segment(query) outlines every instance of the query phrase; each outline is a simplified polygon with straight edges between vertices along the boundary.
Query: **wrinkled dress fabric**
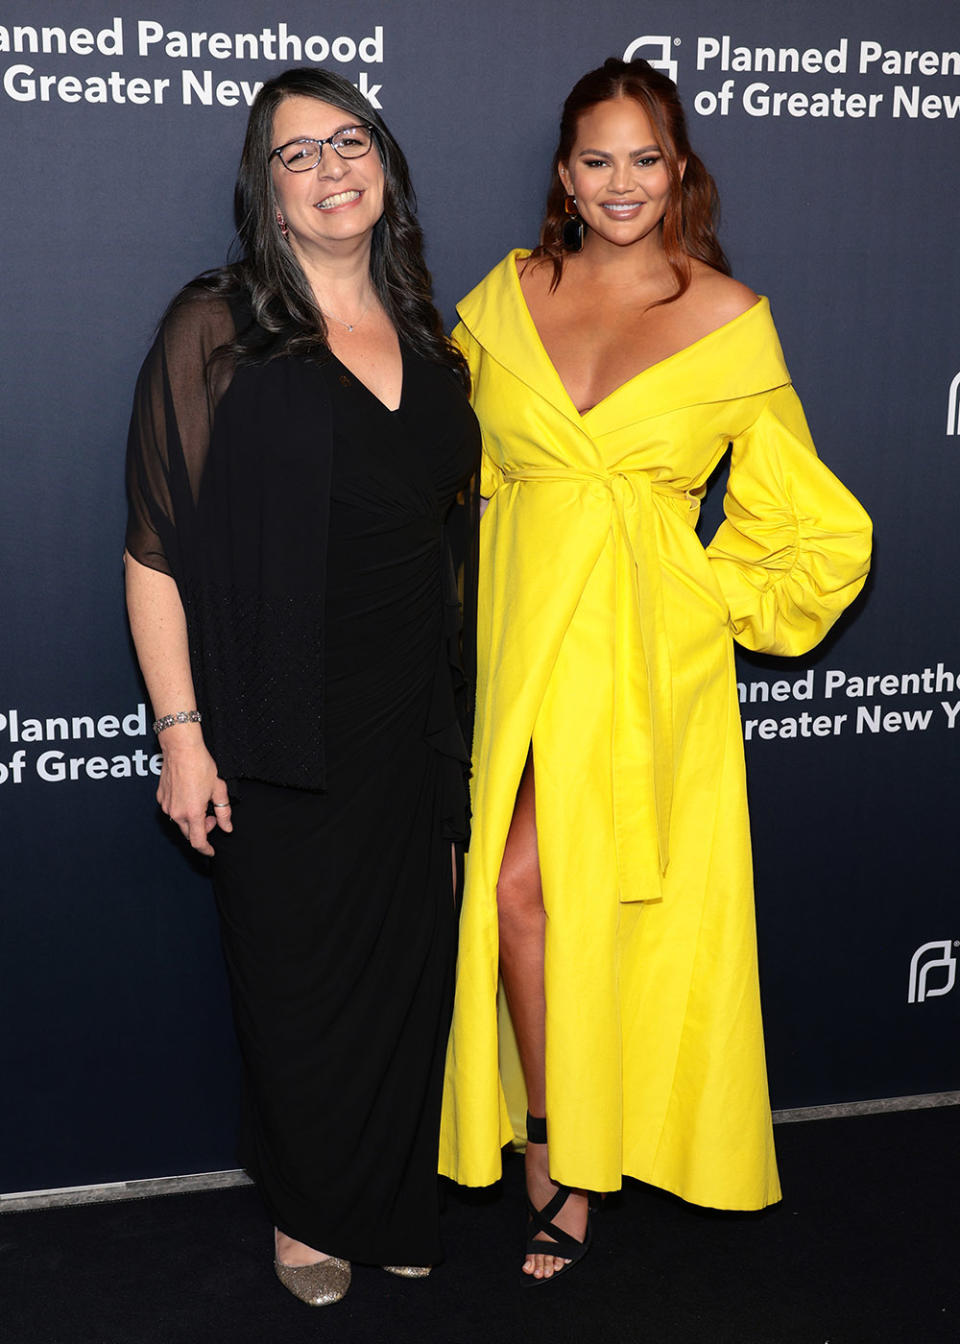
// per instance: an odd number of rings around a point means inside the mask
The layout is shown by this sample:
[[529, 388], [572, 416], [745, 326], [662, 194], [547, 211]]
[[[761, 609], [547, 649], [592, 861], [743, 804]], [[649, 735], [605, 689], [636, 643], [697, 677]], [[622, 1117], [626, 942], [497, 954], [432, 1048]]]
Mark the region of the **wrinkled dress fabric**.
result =
[[[477, 467], [478, 435], [470, 408], [451, 375], [405, 349], [400, 410], [392, 413], [334, 358], [313, 370], [329, 402], [331, 434], [325, 557], [323, 684], [324, 790], [306, 789], [243, 776], [231, 779], [234, 832], [215, 836], [212, 868], [243, 1068], [244, 1090], [241, 1155], [278, 1227], [298, 1241], [361, 1262], [431, 1264], [440, 1258], [436, 1169], [443, 1059], [451, 1005], [456, 926], [450, 841], [466, 839], [466, 750], [457, 717], [457, 598], [445, 526], [451, 505]], [[283, 402], [262, 409], [283, 435]]]
[[[516, 254], [510, 254], [459, 306], [458, 338], [472, 367], [474, 404], [483, 430], [482, 494], [491, 498], [481, 526], [477, 714], [474, 744], [474, 833], [468, 860], [441, 1140], [441, 1171], [468, 1185], [488, 1184], [499, 1176], [501, 1145], [522, 1134], [523, 1082], [508, 1016], [498, 998], [497, 878], [520, 777], [532, 743], [539, 852], [545, 911], [546, 1081], [552, 1176], [572, 1186], [609, 1191], [627, 1174], [709, 1207], [752, 1210], [779, 1198], [762, 1040], [746, 786], [732, 644], [787, 655], [811, 649], [860, 590], [869, 565], [870, 523], [862, 508], [817, 457], [786, 369], [766, 300], [686, 349], [637, 375], [581, 416], [573, 406], [539, 339], [516, 276]], [[725, 521], [706, 550], [694, 530], [706, 482], [732, 443]]]

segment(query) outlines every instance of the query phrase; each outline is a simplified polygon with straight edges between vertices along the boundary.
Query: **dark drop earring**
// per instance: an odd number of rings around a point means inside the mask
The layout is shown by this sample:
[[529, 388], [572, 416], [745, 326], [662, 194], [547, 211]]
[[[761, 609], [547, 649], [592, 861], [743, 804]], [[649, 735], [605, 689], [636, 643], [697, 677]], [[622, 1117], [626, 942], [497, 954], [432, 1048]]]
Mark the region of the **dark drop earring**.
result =
[[584, 242], [585, 226], [583, 219], [579, 216], [576, 198], [572, 195], [567, 195], [564, 204], [565, 218], [562, 226], [561, 235], [563, 247], [566, 251], [575, 252], [582, 250]]

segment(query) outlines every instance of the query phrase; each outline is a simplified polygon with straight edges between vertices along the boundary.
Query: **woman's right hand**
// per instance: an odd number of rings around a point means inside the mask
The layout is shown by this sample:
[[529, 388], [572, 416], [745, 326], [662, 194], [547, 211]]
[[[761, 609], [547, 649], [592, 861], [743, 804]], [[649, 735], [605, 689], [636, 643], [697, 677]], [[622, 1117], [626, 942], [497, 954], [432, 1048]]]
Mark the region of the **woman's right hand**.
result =
[[[176, 716], [183, 707], [197, 704], [192, 678], [186, 621], [176, 582], [169, 574], [146, 566], [124, 552], [128, 614], [137, 654], [156, 718]], [[226, 833], [233, 829], [226, 783], [218, 776], [216, 764], [206, 747], [199, 722], [175, 722], [162, 729], [157, 739], [164, 758], [156, 798], [163, 812], [176, 822], [194, 850], [210, 857], [215, 852], [207, 837], [218, 824]]]
[[[212, 856], [214, 851], [208, 837], [216, 826], [227, 832], [232, 831], [232, 816], [226, 783], [218, 776], [216, 764], [193, 725], [175, 725], [164, 732], [183, 735], [162, 742], [163, 762], [156, 798], [161, 808], [178, 826], [193, 848], [204, 855]], [[211, 802], [214, 807], [213, 815], [209, 815], [208, 809]]]

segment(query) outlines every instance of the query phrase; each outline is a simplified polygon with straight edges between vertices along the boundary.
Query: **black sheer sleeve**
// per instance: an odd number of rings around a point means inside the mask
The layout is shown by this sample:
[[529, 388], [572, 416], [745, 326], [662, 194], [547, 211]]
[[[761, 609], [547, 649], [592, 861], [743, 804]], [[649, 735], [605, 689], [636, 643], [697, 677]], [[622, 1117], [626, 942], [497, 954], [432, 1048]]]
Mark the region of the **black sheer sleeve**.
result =
[[216, 350], [235, 337], [235, 324], [228, 304], [221, 299], [199, 296], [182, 299], [169, 312], [143, 365], [136, 387], [127, 445], [127, 479], [128, 513], [125, 548], [139, 563], [174, 576], [180, 583], [185, 561], [183, 550], [186, 540], [177, 529], [195, 510], [210, 445], [215, 409], [230, 383], [231, 367], [227, 359], [210, 360]]
[[318, 365], [301, 356], [240, 364], [220, 350], [253, 320], [244, 295], [226, 300], [187, 291], [169, 312], [142, 369], [136, 391], [127, 452], [129, 511], [126, 545], [135, 560], [174, 577], [186, 617], [192, 672], [206, 740], [224, 779], [255, 778], [289, 787], [324, 788], [323, 677], [324, 620], [331, 453], [330, 400]]

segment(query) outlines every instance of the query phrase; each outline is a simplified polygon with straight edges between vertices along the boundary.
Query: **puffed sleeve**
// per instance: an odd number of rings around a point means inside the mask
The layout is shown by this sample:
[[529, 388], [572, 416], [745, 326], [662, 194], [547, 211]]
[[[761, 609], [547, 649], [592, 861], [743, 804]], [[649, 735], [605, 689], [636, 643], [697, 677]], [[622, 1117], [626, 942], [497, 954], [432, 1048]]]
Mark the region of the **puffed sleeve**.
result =
[[746, 648], [766, 653], [799, 655], [815, 646], [861, 590], [869, 568], [872, 523], [860, 504], [817, 456], [799, 400], [790, 384], [772, 390], [755, 421], [734, 439], [724, 508], [725, 519], [706, 552], [727, 603], [734, 637]]
[[170, 309], [143, 364], [136, 387], [127, 444], [126, 474], [128, 513], [125, 543], [127, 551], [140, 563], [176, 577], [179, 567], [177, 521], [196, 499], [209, 445], [213, 411], [228, 379], [226, 363], [210, 364], [214, 351], [234, 337], [235, 329], [227, 303], [210, 296], [183, 297]]
[[[479, 384], [483, 374], [483, 349], [462, 321], [452, 332], [452, 338], [460, 348], [468, 364], [471, 377], [471, 401], [475, 404]], [[502, 475], [487, 452], [485, 437], [481, 423], [482, 446], [480, 478], [480, 495], [487, 500], [493, 495], [502, 482]]]

